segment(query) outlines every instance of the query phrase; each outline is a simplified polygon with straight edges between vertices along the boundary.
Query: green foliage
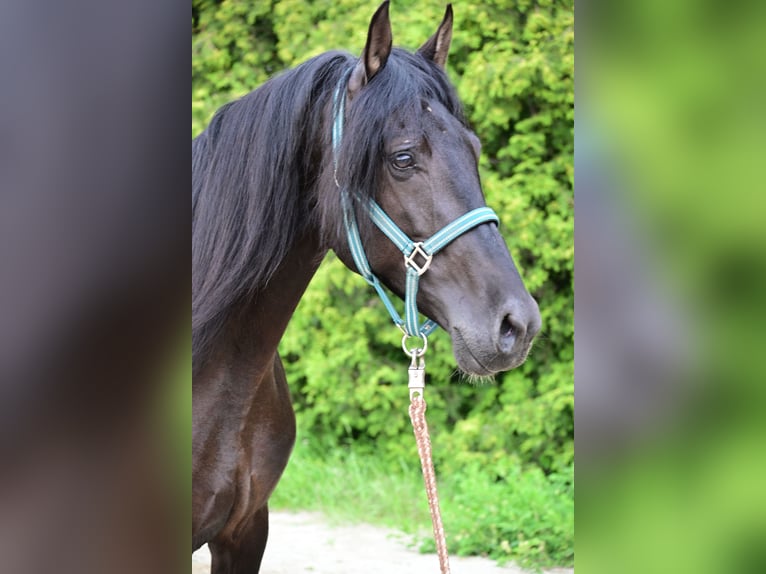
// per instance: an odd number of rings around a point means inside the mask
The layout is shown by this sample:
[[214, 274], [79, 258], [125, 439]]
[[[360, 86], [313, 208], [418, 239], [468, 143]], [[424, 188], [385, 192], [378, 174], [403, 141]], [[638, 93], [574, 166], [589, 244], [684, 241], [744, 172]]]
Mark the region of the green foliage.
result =
[[229, 0], [220, 3], [203, 0], [192, 0], [192, 136], [202, 131], [215, 110], [225, 103], [250, 91], [287, 66], [277, 57], [275, 45], [277, 38], [275, 34], [272, 9], [274, 1], [263, 1]]
[[[522, 469], [515, 465], [508, 465], [505, 474], [498, 478], [489, 477], [484, 467], [473, 465], [447, 477], [441, 487], [441, 492], [448, 491], [450, 496], [442, 498], [441, 507], [450, 550], [457, 555], [485, 554], [501, 562], [513, 561], [526, 567], [542, 567], [572, 565], [574, 558], [574, 527], [573, 468], [546, 476], [537, 468]], [[423, 538], [422, 549], [435, 551], [435, 544], [431, 535]]]
[[[493, 484], [475, 496], [506, 498], [518, 484], [505, 479], [513, 466], [556, 476], [572, 468], [573, 458], [573, 122], [574, 113], [573, 6], [571, 1], [494, 0], [481, 3], [457, 3], [448, 71], [464, 103], [469, 120], [483, 144], [480, 172], [487, 201], [501, 217], [501, 230], [527, 286], [540, 305], [544, 327], [526, 363], [517, 370], [498, 376], [492, 384], [468, 385], [456, 369], [448, 336], [439, 331], [428, 340], [428, 413], [438, 473], [461, 475], [464, 468], [478, 469], [472, 481], [482, 474]], [[353, 445], [357, 453], [374, 453], [388, 460], [416, 456], [407, 414], [406, 363], [400, 349], [400, 335], [372, 290], [330, 254], [322, 265], [299, 306], [280, 345], [298, 416], [300, 433], [317, 437], [327, 445]], [[220, 104], [251, 91], [273, 74], [332, 48], [361, 53], [374, 4], [357, 0], [255, 2], [194, 0], [192, 35], [192, 134], [198, 134]], [[391, 7], [394, 43], [414, 50], [434, 32], [444, 12], [445, 0], [398, 0]], [[523, 542], [512, 532], [498, 531], [480, 542], [478, 534], [460, 547], [472, 552], [496, 552], [503, 539], [515, 549]], [[547, 556], [562, 556], [552, 538], [529, 536], [523, 543], [537, 548], [544, 539]], [[471, 531], [496, 532], [482, 524]]]

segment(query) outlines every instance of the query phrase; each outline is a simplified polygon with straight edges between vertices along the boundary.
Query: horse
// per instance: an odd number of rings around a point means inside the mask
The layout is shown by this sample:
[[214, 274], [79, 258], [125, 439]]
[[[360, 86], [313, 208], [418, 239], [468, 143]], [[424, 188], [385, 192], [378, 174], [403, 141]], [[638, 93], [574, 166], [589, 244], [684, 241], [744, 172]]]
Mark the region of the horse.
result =
[[[192, 550], [208, 542], [214, 574], [259, 572], [268, 534], [268, 501], [288, 461], [295, 438], [295, 419], [285, 374], [277, 349], [289, 320], [323, 257], [331, 250], [352, 271], [377, 280], [450, 334], [456, 363], [465, 373], [486, 376], [516, 367], [524, 361], [541, 323], [538, 306], [526, 289], [496, 224], [497, 219], [485, 203], [478, 172], [480, 140], [469, 128], [456, 93], [446, 76], [445, 66], [452, 35], [453, 13], [450, 4], [436, 31], [415, 53], [393, 46], [387, 1], [381, 4], [370, 21], [365, 47], [359, 58], [340, 51], [327, 52], [273, 78], [245, 96], [220, 108], [202, 133], [192, 141], [192, 263], [193, 432], [192, 455]], [[405, 275], [400, 247], [372, 216], [372, 205], [410, 242], [410, 262]], [[435, 257], [420, 248], [446, 229], [454, 235]], [[415, 294], [408, 285], [413, 267], [420, 282]], [[349, 218], [355, 221], [356, 248], [350, 238]], [[472, 213], [480, 217], [455, 231]], [[406, 334], [426, 336], [402, 327]]]

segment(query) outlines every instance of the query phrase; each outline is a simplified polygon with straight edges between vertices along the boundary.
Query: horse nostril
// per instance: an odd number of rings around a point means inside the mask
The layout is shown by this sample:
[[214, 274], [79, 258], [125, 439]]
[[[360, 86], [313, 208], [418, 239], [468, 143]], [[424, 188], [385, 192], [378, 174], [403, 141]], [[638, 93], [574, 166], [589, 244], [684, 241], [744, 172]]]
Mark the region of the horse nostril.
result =
[[499, 354], [506, 357], [519, 357], [526, 354], [532, 339], [540, 328], [540, 318], [537, 304], [530, 298], [531, 303], [527, 305], [525, 301], [512, 303], [498, 314], [502, 316], [496, 335], [495, 345]]
[[503, 319], [500, 326], [500, 335], [502, 339], [505, 339], [513, 336], [515, 331], [514, 327], [511, 320], [510, 315], [506, 315]]

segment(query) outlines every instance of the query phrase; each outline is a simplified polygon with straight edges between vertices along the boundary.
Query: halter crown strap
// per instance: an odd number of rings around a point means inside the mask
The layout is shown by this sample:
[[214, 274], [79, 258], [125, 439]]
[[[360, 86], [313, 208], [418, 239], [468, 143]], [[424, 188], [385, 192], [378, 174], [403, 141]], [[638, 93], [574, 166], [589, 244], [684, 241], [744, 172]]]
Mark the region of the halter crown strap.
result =
[[336, 183], [341, 190], [341, 197], [346, 231], [351, 254], [358, 271], [367, 282], [374, 287], [389, 313], [394, 323], [410, 336], [427, 336], [439, 326], [428, 318], [423, 324], [419, 324], [416, 300], [420, 276], [428, 270], [434, 255], [459, 236], [479, 225], [488, 222], [498, 223], [498, 217], [490, 207], [481, 207], [470, 211], [450, 223], [423, 242], [413, 242], [373, 199], [365, 200], [365, 207], [371, 220], [392, 243], [403, 253], [406, 272], [405, 295], [405, 319], [403, 320], [370, 267], [360, 236], [352, 199], [348, 190], [340, 186], [337, 178], [338, 154], [343, 134], [346, 96], [342, 94], [351, 70], [341, 77], [333, 96], [333, 121], [332, 136], [334, 175]]

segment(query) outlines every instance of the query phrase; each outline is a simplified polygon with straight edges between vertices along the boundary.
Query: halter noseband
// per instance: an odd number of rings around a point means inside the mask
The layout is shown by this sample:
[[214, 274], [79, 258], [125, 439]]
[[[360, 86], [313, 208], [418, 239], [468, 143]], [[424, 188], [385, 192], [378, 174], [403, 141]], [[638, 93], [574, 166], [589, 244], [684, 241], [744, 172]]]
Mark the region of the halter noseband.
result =
[[[406, 272], [405, 303], [405, 319], [401, 318], [377, 277], [373, 274], [363, 247], [349, 190], [340, 185], [337, 178], [337, 157], [343, 134], [346, 97], [341, 95], [349, 77], [350, 69], [340, 79], [333, 96], [333, 114], [332, 143], [336, 185], [340, 188], [344, 219], [350, 251], [358, 271], [367, 282], [374, 287], [395, 324], [404, 332], [403, 349], [409, 355], [415, 353], [424, 354], [427, 336], [437, 328], [437, 324], [429, 318], [420, 325], [416, 301], [419, 279], [428, 269], [435, 254], [459, 236], [483, 223], [493, 221], [498, 224], [498, 217], [491, 208], [483, 207], [472, 210], [447, 225], [423, 242], [414, 242], [404, 233], [373, 199], [367, 200], [365, 206], [371, 220], [390, 241], [403, 253]], [[405, 342], [408, 337], [422, 337], [424, 347], [416, 351], [406, 349]]]

